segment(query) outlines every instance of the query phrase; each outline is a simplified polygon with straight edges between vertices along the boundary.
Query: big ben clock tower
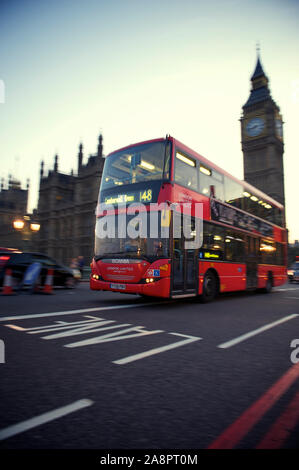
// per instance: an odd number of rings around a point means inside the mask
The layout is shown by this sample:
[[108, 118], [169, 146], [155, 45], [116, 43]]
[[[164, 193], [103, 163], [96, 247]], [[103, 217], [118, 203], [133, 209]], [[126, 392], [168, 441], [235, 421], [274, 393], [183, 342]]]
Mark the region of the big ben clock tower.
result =
[[251, 79], [252, 86], [249, 97], [243, 108], [243, 114], [240, 120], [241, 124], [242, 146], [244, 166], [244, 180], [258, 188], [285, 206], [284, 185], [283, 154], [284, 150], [283, 137], [283, 121], [280, 113], [280, 109], [271, 97], [268, 85], [268, 79], [264, 72], [258, 55], [256, 67]]

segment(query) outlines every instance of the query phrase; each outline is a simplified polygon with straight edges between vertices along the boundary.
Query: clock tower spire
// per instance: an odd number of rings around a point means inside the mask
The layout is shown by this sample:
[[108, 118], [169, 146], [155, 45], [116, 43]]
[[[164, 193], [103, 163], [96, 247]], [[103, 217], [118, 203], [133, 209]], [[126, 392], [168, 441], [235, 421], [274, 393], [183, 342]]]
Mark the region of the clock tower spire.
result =
[[283, 122], [279, 107], [271, 97], [268, 78], [265, 73], [262, 66], [258, 46], [257, 51], [257, 61], [255, 69], [251, 77], [251, 88], [249, 98], [243, 106], [243, 113], [241, 117], [241, 139], [244, 165], [244, 179], [270, 196], [282, 204], [285, 205], [284, 185], [283, 154], [284, 150], [282, 126]]

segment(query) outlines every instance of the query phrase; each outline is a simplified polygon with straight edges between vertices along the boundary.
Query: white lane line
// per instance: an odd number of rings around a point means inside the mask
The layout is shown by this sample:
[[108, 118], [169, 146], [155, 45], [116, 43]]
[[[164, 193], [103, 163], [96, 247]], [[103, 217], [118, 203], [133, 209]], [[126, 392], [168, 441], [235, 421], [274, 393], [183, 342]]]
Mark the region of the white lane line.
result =
[[292, 319], [297, 318], [299, 317], [299, 314], [293, 314], [271, 323], [247, 333], [240, 336], [236, 338], [221, 344], [217, 346], [218, 348], [225, 349], [229, 348], [252, 337], [261, 333], [278, 325], [288, 321]]
[[89, 406], [93, 405], [94, 402], [88, 399], [82, 399], [73, 403], [45, 413], [35, 417], [19, 423], [0, 430], [0, 440], [3, 440], [31, 429], [54, 420]]
[[16, 315], [0, 318], [0, 321], [7, 321], [21, 319], [42, 318], [47, 317], [67, 315], [90, 312], [96, 312], [101, 311], [112, 310], [132, 308], [155, 305], [170, 303], [174, 301], [163, 301], [161, 302], [143, 303], [137, 304], [115, 305], [103, 307], [99, 307], [82, 309], [66, 311], [58, 312], [54, 312], [38, 314]]
[[161, 353], [165, 351], [169, 350], [197, 341], [201, 340], [203, 338], [186, 335], [185, 335], [177, 333], [168, 333], [170, 334], [183, 337], [187, 339], [170, 344], [162, 347], [154, 348], [150, 350], [141, 353], [126, 357], [122, 359], [114, 361], [111, 361], [115, 364], [121, 365], [125, 364], [142, 359], [143, 359], [150, 356]]
[[273, 292], [277, 292], [277, 291], [281, 292], [288, 291], [297, 291], [299, 290], [298, 288], [294, 288], [294, 287], [292, 288], [274, 288]]

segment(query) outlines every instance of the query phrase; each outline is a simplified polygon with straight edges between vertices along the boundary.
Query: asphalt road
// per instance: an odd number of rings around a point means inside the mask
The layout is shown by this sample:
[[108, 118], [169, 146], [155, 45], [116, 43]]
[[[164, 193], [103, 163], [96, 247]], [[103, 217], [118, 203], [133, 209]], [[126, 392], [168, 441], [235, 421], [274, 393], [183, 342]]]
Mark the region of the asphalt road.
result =
[[202, 304], [192, 299], [178, 301], [146, 300], [130, 295], [90, 291], [87, 283], [73, 290], [56, 289], [53, 295], [30, 295], [0, 296], [0, 350], [6, 353], [0, 364], [1, 389], [0, 394], [0, 449], [195, 449], [218, 448], [244, 449], [265, 448], [299, 448], [299, 367], [295, 339], [299, 339], [299, 285], [288, 284], [268, 294], [246, 293], [223, 295], [211, 304]]

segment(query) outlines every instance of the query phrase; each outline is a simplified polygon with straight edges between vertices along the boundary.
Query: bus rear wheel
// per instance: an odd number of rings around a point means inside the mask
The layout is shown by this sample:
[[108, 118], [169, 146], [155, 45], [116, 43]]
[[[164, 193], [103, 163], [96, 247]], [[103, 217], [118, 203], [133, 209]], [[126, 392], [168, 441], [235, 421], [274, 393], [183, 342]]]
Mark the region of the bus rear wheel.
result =
[[208, 271], [205, 275], [204, 277], [203, 284], [203, 289], [202, 294], [200, 297], [201, 302], [205, 303], [210, 302], [215, 298], [217, 294], [218, 287], [217, 279], [215, 275], [212, 271]]
[[266, 285], [263, 291], [265, 292], [263, 293], [270, 293], [272, 291], [273, 283], [272, 276], [270, 275], [269, 274], [267, 280]]

